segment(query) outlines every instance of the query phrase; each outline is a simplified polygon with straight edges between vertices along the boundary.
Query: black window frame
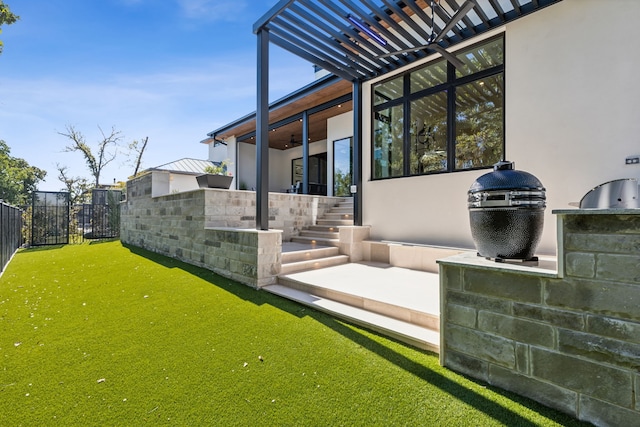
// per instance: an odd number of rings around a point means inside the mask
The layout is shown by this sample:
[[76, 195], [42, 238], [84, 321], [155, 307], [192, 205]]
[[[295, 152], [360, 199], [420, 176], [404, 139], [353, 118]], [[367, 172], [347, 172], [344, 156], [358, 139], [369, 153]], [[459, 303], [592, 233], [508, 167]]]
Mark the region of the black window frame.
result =
[[[456, 88], [477, 81], [501, 74], [505, 83], [506, 43], [506, 33], [502, 33], [488, 38], [451, 53], [455, 54], [498, 40], [502, 39], [503, 55], [502, 64], [460, 77], [456, 76], [456, 69], [451, 63], [447, 61], [447, 81], [426, 89], [411, 93], [411, 74], [421, 68], [429, 66], [444, 59], [441, 57], [415, 67], [378, 82], [371, 87], [371, 98], [372, 102], [371, 113], [371, 180], [375, 181], [382, 180], [434, 175], [463, 172], [486, 169], [492, 169], [491, 165], [468, 168], [456, 169], [455, 165], [456, 147]], [[446, 170], [417, 174], [410, 174], [411, 134], [410, 130], [411, 122], [411, 102], [420, 98], [438, 93], [443, 91], [447, 93], [447, 165]], [[375, 139], [374, 141], [376, 114], [381, 111], [394, 107], [402, 104], [403, 110], [403, 174], [397, 176], [375, 177]], [[399, 76], [403, 76], [403, 96], [384, 103], [373, 105], [376, 85], [396, 80]], [[503, 95], [502, 120], [502, 153], [501, 160], [506, 159], [506, 83]]]

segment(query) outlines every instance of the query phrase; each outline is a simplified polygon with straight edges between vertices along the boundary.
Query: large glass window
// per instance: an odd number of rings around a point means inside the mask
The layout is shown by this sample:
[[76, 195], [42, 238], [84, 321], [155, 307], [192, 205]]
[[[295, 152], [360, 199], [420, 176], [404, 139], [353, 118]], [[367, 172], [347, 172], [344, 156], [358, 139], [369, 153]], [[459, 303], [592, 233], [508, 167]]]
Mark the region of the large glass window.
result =
[[398, 78], [375, 85], [373, 89], [374, 93], [374, 105], [378, 105], [401, 98], [403, 95], [403, 77]]
[[419, 69], [411, 73], [410, 81], [411, 83], [411, 92], [413, 93], [445, 83], [447, 80], [447, 62], [444, 60], [440, 60]]
[[491, 166], [502, 159], [503, 149], [504, 85], [502, 74], [489, 77], [463, 85], [457, 88], [456, 123], [456, 145], [455, 169], [467, 169]]
[[376, 112], [374, 119], [374, 139], [373, 143], [374, 173], [376, 177], [382, 178], [403, 176], [404, 152], [404, 130], [403, 125], [404, 109], [402, 104], [391, 107]]
[[447, 170], [447, 95], [445, 91], [419, 98], [411, 103], [411, 153], [410, 174], [414, 175]]
[[457, 69], [443, 58], [375, 85], [373, 89], [373, 178], [377, 179], [448, 172], [489, 167], [504, 158], [504, 36], [499, 36], [454, 53], [465, 65]]

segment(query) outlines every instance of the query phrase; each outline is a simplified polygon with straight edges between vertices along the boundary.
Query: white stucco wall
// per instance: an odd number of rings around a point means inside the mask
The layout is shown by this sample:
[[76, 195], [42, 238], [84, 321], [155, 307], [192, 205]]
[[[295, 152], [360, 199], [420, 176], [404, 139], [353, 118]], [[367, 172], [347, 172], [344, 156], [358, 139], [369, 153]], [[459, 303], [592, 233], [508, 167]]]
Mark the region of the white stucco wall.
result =
[[551, 209], [569, 209], [568, 202], [578, 202], [584, 194], [596, 185], [618, 178], [640, 178], [640, 166], [625, 164], [625, 157], [640, 153], [640, 119], [640, 87], [637, 77], [640, 58], [637, 54], [640, 44], [635, 27], [640, 11], [640, 2], [633, 0], [617, 0], [615, 7], [603, 7], [603, 2], [596, 0], [566, 0], [527, 19], [522, 19], [507, 27], [506, 100], [507, 109], [506, 128], [507, 156], [516, 161], [517, 167], [535, 173], [547, 188], [548, 207], [546, 221], [545, 246], [555, 237], [551, 233], [554, 224]]
[[[298, 146], [287, 150], [269, 149], [269, 191], [277, 192], [281, 192], [291, 187], [291, 160], [302, 157], [302, 146]], [[256, 187], [256, 145], [238, 142], [238, 174], [239, 182], [244, 182], [249, 189]], [[326, 151], [326, 140], [310, 143], [309, 150], [311, 155]]]
[[[551, 210], [570, 208], [568, 202], [577, 202], [588, 190], [601, 183], [614, 179], [631, 177], [640, 178], [640, 166], [623, 164], [626, 156], [640, 153], [640, 119], [640, 85], [637, 80], [637, 70], [640, 65], [640, 40], [635, 33], [635, 21], [640, 14], [640, 2], [633, 0], [618, 0], [615, 7], [602, 7], [602, 0], [565, 0], [560, 3], [513, 22], [506, 27], [505, 83], [506, 87], [506, 158], [515, 162], [517, 169], [525, 170], [537, 176], [546, 185], [548, 198], [543, 238], [538, 253], [554, 253], [556, 246], [556, 225]], [[466, 192], [476, 178], [487, 171], [478, 171], [371, 181], [371, 127], [370, 114], [365, 114], [363, 126], [364, 223], [371, 226], [372, 238], [473, 248], [466, 203]], [[364, 86], [365, 112], [370, 104], [370, 83]]]
[[[227, 144], [216, 143], [214, 142], [209, 142], [208, 145], [209, 154], [208, 159], [217, 162], [222, 161], [229, 158], [229, 156], [233, 151], [229, 145], [229, 144], [226, 140]], [[235, 142], [235, 139], [232, 140]]]
[[198, 188], [196, 177], [192, 175], [173, 173], [166, 171], [152, 171], [152, 197], [157, 197], [179, 192], [191, 191]]
[[208, 144], [209, 155], [208, 156], [208, 160], [218, 162], [227, 161], [228, 165], [228, 171], [232, 174], [233, 178], [230, 188], [237, 189], [239, 184], [237, 179], [238, 173], [238, 167], [236, 141], [236, 137], [231, 137], [224, 140], [225, 144], [215, 144], [213, 141]]

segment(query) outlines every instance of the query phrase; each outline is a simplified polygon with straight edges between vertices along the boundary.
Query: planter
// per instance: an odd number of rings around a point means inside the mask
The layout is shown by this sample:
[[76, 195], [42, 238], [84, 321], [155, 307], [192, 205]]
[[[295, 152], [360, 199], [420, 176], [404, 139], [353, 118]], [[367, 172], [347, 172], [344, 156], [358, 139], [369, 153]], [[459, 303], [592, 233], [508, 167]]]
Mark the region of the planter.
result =
[[232, 176], [221, 175], [211, 174], [204, 174], [202, 175], [196, 176], [197, 181], [200, 188], [216, 188], [229, 189], [232, 182], [233, 178]]

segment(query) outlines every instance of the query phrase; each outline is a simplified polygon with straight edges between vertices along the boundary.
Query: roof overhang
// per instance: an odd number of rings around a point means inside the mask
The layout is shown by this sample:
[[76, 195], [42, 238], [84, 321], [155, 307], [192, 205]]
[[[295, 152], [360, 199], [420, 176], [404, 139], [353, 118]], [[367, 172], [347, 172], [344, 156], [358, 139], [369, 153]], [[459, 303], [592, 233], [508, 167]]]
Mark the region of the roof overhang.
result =
[[[267, 30], [270, 42], [344, 79], [365, 81], [377, 77], [432, 54], [439, 53], [462, 42], [562, 0], [359, 0], [281, 0], [266, 14], [254, 24], [254, 33]], [[433, 43], [434, 35], [439, 35]]]
[[[352, 83], [334, 75], [328, 75], [274, 102], [269, 105], [269, 144], [271, 148], [284, 149], [293, 148], [290, 142], [293, 138], [297, 145], [301, 143], [302, 135], [302, 116], [305, 111], [308, 115], [310, 123], [308, 136], [312, 142], [326, 139], [327, 119], [352, 109], [351, 102]], [[225, 140], [230, 137], [235, 136], [237, 141], [255, 143], [256, 113], [254, 112], [209, 133], [209, 137], [200, 142], [208, 144], [217, 141]]]

